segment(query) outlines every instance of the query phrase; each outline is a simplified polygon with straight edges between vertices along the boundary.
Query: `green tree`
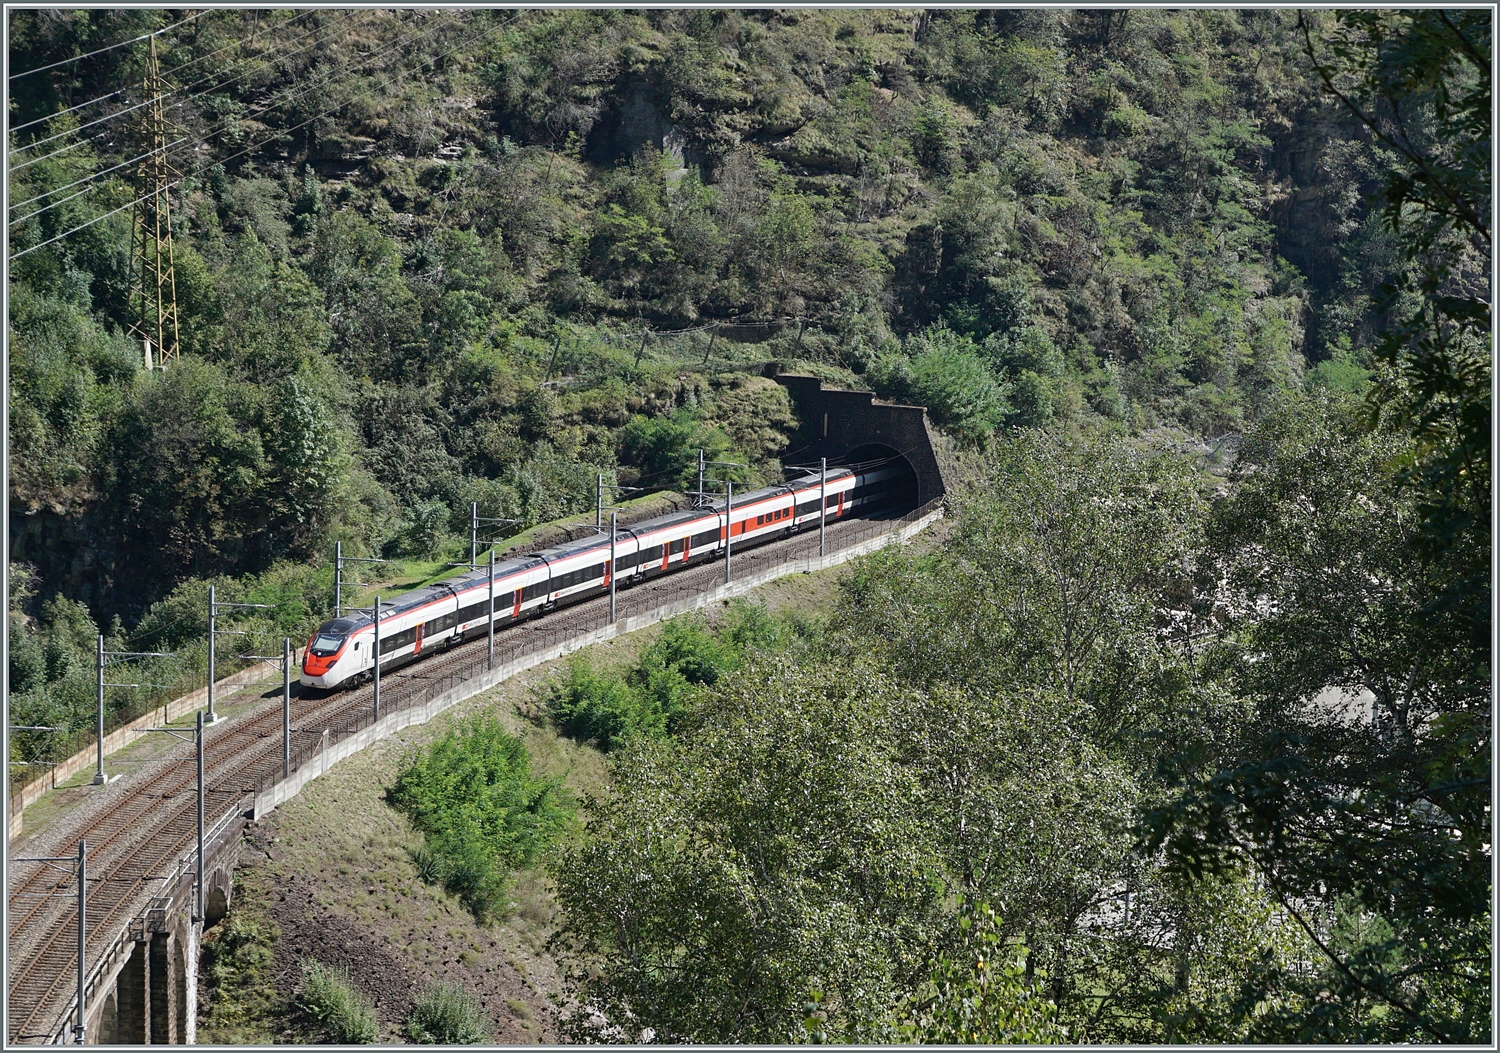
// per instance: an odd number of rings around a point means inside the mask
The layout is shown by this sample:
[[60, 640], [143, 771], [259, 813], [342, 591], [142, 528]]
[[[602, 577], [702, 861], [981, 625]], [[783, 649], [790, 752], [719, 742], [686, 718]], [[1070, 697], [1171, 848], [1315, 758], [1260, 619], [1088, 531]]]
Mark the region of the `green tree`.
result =
[[[1423, 525], [1415, 494], [1388, 470], [1412, 449], [1413, 439], [1392, 427], [1368, 432], [1349, 400], [1286, 403], [1253, 432], [1234, 470], [1235, 491], [1215, 512], [1214, 536], [1224, 588], [1218, 615], [1228, 632], [1223, 659], [1254, 708], [1254, 720], [1210, 750], [1179, 796], [1148, 816], [1153, 836], [1188, 873], [1203, 873], [1251, 862], [1271, 893], [1318, 949], [1321, 1008], [1311, 1016], [1272, 1015], [1261, 1033], [1271, 1041], [1359, 1036], [1359, 1040], [1467, 1040], [1487, 1030], [1489, 922], [1489, 684], [1477, 676], [1466, 638], [1428, 614], [1431, 598], [1451, 580], [1452, 569], [1413, 557]], [[1368, 938], [1335, 940], [1338, 913]]]
[[895, 761], [885, 718], [895, 692], [862, 672], [774, 665], [734, 680], [679, 742], [639, 740], [614, 757], [612, 792], [589, 803], [590, 837], [564, 851], [555, 875], [565, 918], [558, 937], [579, 1009], [570, 1026], [580, 1037], [633, 1038], [645, 1027], [663, 1041], [791, 1041], [804, 1033], [800, 1008], [807, 991], [823, 990], [831, 1031], [855, 1039], [877, 1039], [888, 1031], [887, 1011], [924, 965], [923, 940], [939, 910], [938, 861], [912, 807], [915, 784]]
[[1403, 264], [1377, 297], [1384, 324], [1376, 352], [1389, 367], [1370, 395], [1372, 413], [1404, 421], [1417, 441], [1401, 471], [1425, 495], [1419, 510], [1425, 524], [1417, 551], [1436, 561], [1459, 552], [1467, 565], [1434, 600], [1432, 612], [1468, 634], [1476, 657], [1486, 651], [1490, 634], [1489, 574], [1491, 471], [1489, 456], [1492, 356], [1491, 303], [1484, 286], [1492, 247], [1491, 20], [1478, 11], [1338, 12], [1336, 23], [1316, 42], [1306, 21], [1299, 17], [1307, 49], [1326, 87], [1369, 128], [1391, 159], [1379, 195], [1384, 221], [1396, 239]]
[[1488, 17], [1434, 9], [1411, 12], [1342, 12], [1318, 34], [1300, 17], [1305, 46], [1327, 88], [1374, 133], [1391, 160], [1379, 193], [1401, 257], [1382, 293], [1381, 371], [1367, 398], [1372, 413], [1362, 424], [1337, 400], [1284, 408], [1265, 423], [1246, 452], [1222, 532], [1240, 674], [1257, 709], [1255, 725], [1218, 752], [1216, 770], [1188, 781], [1180, 797], [1150, 816], [1153, 836], [1190, 873], [1248, 860], [1319, 951], [1315, 976], [1293, 984], [1318, 999], [1313, 1013], [1269, 1015], [1261, 1032], [1274, 1039], [1385, 1041], [1481, 1041], [1490, 1031], [1490, 742], [1489, 460], [1490, 304], [1468, 284], [1487, 268], [1490, 240], [1490, 23]]
[[382, 379], [421, 376], [423, 342], [419, 304], [401, 274], [401, 255], [397, 246], [371, 223], [353, 213], [337, 212], [319, 221], [308, 266], [309, 274], [325, 295], [333, 334], [329, 348], [356, 375]]
[[954, 953], [941, 955], [934, 963], [926, 991], [911, 1000], [911, 1020], [904, 1028], [907, 1037], [924, 1044], [1044, 1044], [1065, 1041], [1068, 1032], [1056, 1023], [1056, 1007], [1038, 997], [1026, 984], [1024, 962], [1027, 949], [1007, 942], [999, 919], [988, 905], [967, 905], [958, 922], [963, 937]]

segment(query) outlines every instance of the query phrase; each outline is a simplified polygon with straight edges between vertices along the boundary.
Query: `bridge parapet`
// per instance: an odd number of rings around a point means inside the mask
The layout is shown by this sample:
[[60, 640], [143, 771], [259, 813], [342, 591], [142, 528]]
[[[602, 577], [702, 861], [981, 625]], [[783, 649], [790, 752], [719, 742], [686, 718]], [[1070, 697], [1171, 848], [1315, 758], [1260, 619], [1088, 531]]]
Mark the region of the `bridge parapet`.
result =
[[[137, 909], [99, 956], [85, 982], [87, 1033], [90, 1044], [192, 1044], [195, 1037], [198, 953], [203, 929], [226, 916], [251, 801], [242, 799], [204, 831], [204, 916], [196, 919], [194, 890], [198, 871], [196, 845], [136, 900]], [[68, 1042], [76, 1012], [76, 996], [60, 1013], [49, 1044]]]

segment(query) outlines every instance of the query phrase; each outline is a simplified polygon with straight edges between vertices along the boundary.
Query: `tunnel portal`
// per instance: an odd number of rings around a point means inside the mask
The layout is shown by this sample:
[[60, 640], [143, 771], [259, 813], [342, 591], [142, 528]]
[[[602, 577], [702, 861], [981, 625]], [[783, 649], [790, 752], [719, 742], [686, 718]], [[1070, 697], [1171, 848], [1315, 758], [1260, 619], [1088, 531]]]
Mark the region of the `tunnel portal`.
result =
[[824, 388], [820, 378], [792, 375], [772, 375], [788, 392], [801, 424], [782, 459], [784, 464], [815, 465], [825, 456], [831, 465], [849, 465], [894, 460], [909, 470], [907, 510], [943, 497], [949, 489], [937, 457], [925, 407], [876, 402], [873, 392]]

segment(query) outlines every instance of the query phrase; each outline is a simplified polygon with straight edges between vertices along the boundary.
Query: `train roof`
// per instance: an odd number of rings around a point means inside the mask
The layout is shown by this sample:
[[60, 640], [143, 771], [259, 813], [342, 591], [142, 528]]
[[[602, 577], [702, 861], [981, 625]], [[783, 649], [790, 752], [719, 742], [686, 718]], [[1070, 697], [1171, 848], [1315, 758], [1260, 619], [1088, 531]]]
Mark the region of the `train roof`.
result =
[[[381, 602], [382, 617], [416, 608], [432, 601], [452, 591], [461, 591], [485, 584], [490, 574], [488, 564]], [[495, 564], [495, 573], [498, 578], [595, 549], [608, 547], [608, 534], [600, 533], [509, 559]], [[675, 512], [636, 523], [621, 530], [636, 535], [693, 522], [708, 514], [722, 514], [726, 501], [718, 499], [701, 509]], [[782, 494], [818, 478], [817, 469], [803, 468], [799, 476], [784, 484], [746, 492], [735, 496], [735, 508]], [[346, 633], [371, 624], [369, 614], [359, 613], [336, 618], [324, 623], [322, 629], [338, 633]], [[837, 479], [853, 474], [851, 468], [829, 468], [828, 479]]]

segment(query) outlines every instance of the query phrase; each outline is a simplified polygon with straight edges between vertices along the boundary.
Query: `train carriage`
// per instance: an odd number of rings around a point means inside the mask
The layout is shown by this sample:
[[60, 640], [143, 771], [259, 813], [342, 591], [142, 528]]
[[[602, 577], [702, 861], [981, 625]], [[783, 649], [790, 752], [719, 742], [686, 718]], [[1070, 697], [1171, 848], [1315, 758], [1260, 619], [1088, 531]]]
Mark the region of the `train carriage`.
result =
[[[614, 574], [617, 589], [719, 556], [728, 545], [735, 549], [757, 545], [827, 519], [842, 520], [857, 510], [871, 512], [893, 498], [893, 482], [901, 473], [888, 466], [858, 472], [847, 468], [831, 471], [823, 484], [815, 471], [781, 485], [737, 495], [727, 517], [723, 501], [704, 509], [674, 513], [638, 523], [617, 532], [612, 565], [608, 536], [581, 539], [496, 564], [492, 584], [489, 567], [472, 570], [381, 603], [379, 625], [381, 670], [398, 666], [478, 632], [487, 632], [492, 615], [496, 631], [527, 617], [607, 592]], [[334, 688], [366, 681], [372, 674], [375, 625], [369, 613], [353, 613], [324, 622], [308, 641], [300, 682], [311, 687]]]

